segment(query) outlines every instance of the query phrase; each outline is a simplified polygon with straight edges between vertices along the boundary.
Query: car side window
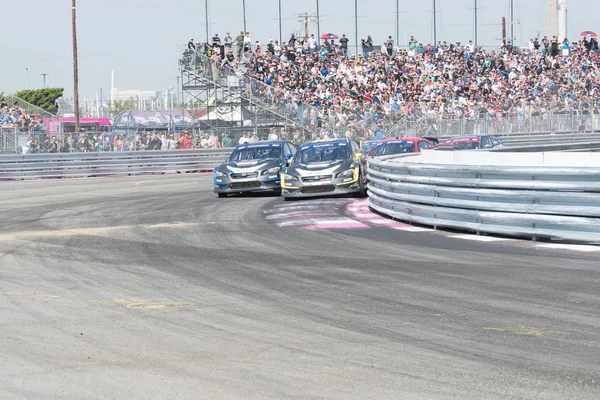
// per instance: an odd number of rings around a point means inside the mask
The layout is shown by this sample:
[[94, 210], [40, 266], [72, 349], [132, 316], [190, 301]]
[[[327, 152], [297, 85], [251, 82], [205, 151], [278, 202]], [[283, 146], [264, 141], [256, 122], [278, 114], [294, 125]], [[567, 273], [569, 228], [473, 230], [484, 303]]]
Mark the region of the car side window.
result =
[[485, 137], [484, 136], [481, 140], [481, 148], [490, 148], [492, 147], [492, 143], [490, 139], [491, 138]]
[[296, 148], [290, 143], [286, 143], [285, 146], [285, 154], [295, 154], [296, 152]]
[[353, 154], [359, 153], [360, 152], [358, 144], [356, 142], [352, 141], [352, 146]]
[[425, 148], [429, 147], [429, 143], [425, 141], [420, 141], [418, 147], [419, 151], [420, 151]]

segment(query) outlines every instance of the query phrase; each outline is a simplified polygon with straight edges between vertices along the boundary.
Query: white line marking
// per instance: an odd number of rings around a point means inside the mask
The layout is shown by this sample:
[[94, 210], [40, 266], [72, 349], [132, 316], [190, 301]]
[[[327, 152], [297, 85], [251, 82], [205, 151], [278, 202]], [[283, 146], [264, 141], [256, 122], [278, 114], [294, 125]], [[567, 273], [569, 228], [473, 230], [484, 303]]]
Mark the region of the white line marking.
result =
[[347, 201], [334, 200], [330, 201], [323, 201], [307, 200], [302, 202], [298, 201], [297, 204], [293, 204], [288, 203], [282, 204], [277, 204], [272, 207], [276, 208], [297, 207], [301, 206], [332, 205], [344, 205], [348, 204]]
[[542, 248], [562, 250], [567, 250], [585, 252], [600, 252], [600, 246], [588, 245], [563, 244], [546, 243], [548, 244], [537, 244], [536, 248], [537, 247]]
[[369, 211], [371, 210], [367, 207], [348, 207], [347, 210], [351, 212], [356, 211]]
[[406, 226], [408, 227], [392, 227], [392, 229], [394, 229], [402, 231], [417, 233], [418, 232], [431, 232], [434, 230], [433, 229], [410, 226]]
[[283, 222], [278, 224], [280, 227], [291, 226], [312, 225], [325, 224], [349, 224], [364, 225], [359, 221], [353, 220], [348, 218], [332, 219], [315, 218], [313, 219], [308, 219], [295, 221], [291, 221]]
[[360, 221], [362, 222], [371, 223], [375, 224], [386, 225], [398, 224], [398, 221], [391, 220], [385, 219], [364, 219]]
[[334, 213], [333, 212], [324, 210], [324, 211], [320, 212], [314, 211], [302, 211], [286, 213], [275, 214], [267, 216], [265, 219], [269, 220], [274, 219], [282, 219], [295, 217], [308, 216], [332, 215], [338, 215]]
[[505, 241], [514, 240], [514, 239], [489, 236], [478, 235], [474, 234], [461, 234], [457, 235], [452, 235], [447, 237], [467, 240], [484, 242], [488, 242]]
[[314, 210], [326, 210], [333, 209], [338, 211], [339, 207], [334, 207], [314, 206], [310, 206], [306, 205], [308, 206], [291, 206], [283, 208], [271, 209], [270, 209], [262, 211], [266, 214], [278, 213], [290, 211]]

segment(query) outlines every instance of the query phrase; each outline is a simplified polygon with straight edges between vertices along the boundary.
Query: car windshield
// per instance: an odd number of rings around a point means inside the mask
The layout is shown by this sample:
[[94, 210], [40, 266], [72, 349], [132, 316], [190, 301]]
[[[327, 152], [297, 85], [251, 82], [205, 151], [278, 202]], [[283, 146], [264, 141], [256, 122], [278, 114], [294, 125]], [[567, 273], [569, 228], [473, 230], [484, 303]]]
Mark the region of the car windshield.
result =
[[454, 141], [456, 142], [452, 142], [452, 144], [454, 148], [459, 150], [468, 149], [477, 149], [481, 146], [479, 141]]
[[415, 152], [415, 141], [393, 141], [391, 142], [385, 142], [377, 144], [371, 151], [369, 154], [371, 156], [380, 156]]
[[263, 146], [245, 146], [241, 148], [236, 149], [231, 155], [229, 159], [231, 161], [247, 161], [256, 160], [273, 159], [277, 159], [282, 157], [282, 147], [279, 145], [267, 145]]
[[363, 144], [362, 149], [363, 154], [367, 154], [372, 147], [377, 143], [375, 142], [367, 142]]
[[349, 146], [345, 143], [324, 143], [322, 144], [311, 144], [300, 147], [294, 157], [294, 162], [305, 164], [311, 163], [332, 162], [340, 160], [345, 160], [349, 159]]

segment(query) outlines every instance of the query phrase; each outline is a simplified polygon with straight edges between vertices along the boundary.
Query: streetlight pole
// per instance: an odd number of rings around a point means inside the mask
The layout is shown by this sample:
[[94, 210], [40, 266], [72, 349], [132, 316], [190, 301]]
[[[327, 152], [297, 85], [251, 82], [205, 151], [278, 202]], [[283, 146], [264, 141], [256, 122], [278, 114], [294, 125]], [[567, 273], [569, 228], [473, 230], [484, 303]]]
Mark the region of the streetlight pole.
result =
[[180, 76], [176, 76], [177, 84], [176, 89], [177, 87], [177, 99], [179, 103], [182, 103], [182, 95], [180, 99]]
[[474, 0], [474, 45], [476, 49], [478, 46], [478, 7], [477, 0]]
[[43, 77], [43, 88], [46, 88], [46, 76], [48, 76], [51, 74], [47, 73], [40, 73], [39, 75]]
[[396, 0], [396, 44], [398, 46], [400, 46], [400, 35], [399, 37], [400, 27], [399, 16], [400, 12], [399, 5], [399, 0]]
[[514, 45], [514, 4], [513, 0], [510, 0], [510, 39], [511, 45], [515, 46]]
[[357, 58], [359, 53], [358, 48], [358, 0], [355, 0], [354, 4], [355, 12], [355, 40], [356, 56]]
[[437, 1], [435, 0], [433, 0], [433, 43], [436, 44], [437, 44], [437, 14], [436, 5]]
[[245, 0], [242, 0], [243, 12], [243, 24], [244, 32], [247, 32], [246, 15], [246, 4]]
[[282, 15], [281, 0], [279, 0], [278, 4], [279, 22], [279, 42], [281, 45], [282, 41]]
[[316, 6], [317, 32], [318, 37], [317, 38], [317, 42], [320, 47], [321, 34], [320, 33], [320, 13], [319, 0], [316, 0]]
[[74, 105], [75, 127], [75, 132], [80, 132], [79, 107], [79, 102], [78, 79], [78, 65], [77, 42], [76, 17], [76, 0], [72, 0], [72, 26], [73, 48], [73, 61], [74, 83]]
[[209, 29], [209, 25], [208, 6], [208, 0], [205, 0], [205, 16], [206, 34], [206, 43], [210, 43]]

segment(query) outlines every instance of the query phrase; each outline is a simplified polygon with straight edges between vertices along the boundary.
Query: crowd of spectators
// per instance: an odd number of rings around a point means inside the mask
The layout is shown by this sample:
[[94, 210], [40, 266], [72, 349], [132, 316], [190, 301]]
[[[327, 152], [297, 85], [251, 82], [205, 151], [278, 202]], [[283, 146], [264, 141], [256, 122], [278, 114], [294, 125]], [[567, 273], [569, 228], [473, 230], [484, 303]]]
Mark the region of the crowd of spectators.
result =
[[40, 117], [36, 115], [32, 116], [20, 108], [16, 101], [11, 107], [5, 99], [0, 99], [0, 128], [7, 129], [13, 129], [17, 128], [24, 131], [38, 131], [43, 129], [43, 124]]
[[[237, 139], [228, 131], [224, 131], [219, 135], [215, 132], [210, 133], [201, 131], [188, 132], [188, 131], [174, 133], [170, 132], [137, 132], [132, 134], [106, 133], [102, 134], [86, 132], [76, 133], [57, 133], [53, 134], [39, 133], [30, 133], [27, 138], [27, 147], [24, 152], [31, 153], [59, 153], [82, 152], [125, 151], [141, 151], [170, 150], [202, 148], [213, 149], [234, 147], [240, 144], [259, 141], [269, 138], [275, 141], [280, 135], [273, 133], [268, 135], [260, 136], [256, 133], [242, 132]], [[296, 137], [300, 142], [300, 137], [297, 133]]]
[[209, 149], [230, 148], [242, 144], [252, 143], [264, 140], [289, 140], [299, 145], [308, 139], [300, 130], [288, 130], [277, 128], [271, 128], [267, 131], [245, 131], [234, 133], [226, 130], [220, 133], [200, 131], [168, 132], [138, 132], [131, 134], [122, 134], [116, 133], [102, 134], [86, 132], [76, 133], [58, 133], [54, 134], [38, 133], [29, 133], [27, 140], [26, 153], [60, 153], [83, 152], [124, 151], [144, 151], [190, 149]]
[[207, 55], [216, 65], [229, 66], [238, 73], [250, 76], [273, 90], [271, 94], [280, 102], [297, 105], [299, 117], [312, 125], [326, 126], [350, 136], [368, 124], [371, 134], [402, 118], [455, 119], [521, 119], [552, 114], [587, 114], [597, 111], [600, 98], [600, 62], [597, 39], [591, 38], [570, 42], [566, 39], [560, 43], [557, 38], [530, 39], [524, 47], [517, 47], [508, 42], [495, 49], [475, 47], [472, 42], [426, 44], [411, 36], [407, 47], [397, 47], [390, 36], [381, 45], [381, 50], [375, 52], [372, 37], [361, 40], [361, 54], [351, 56], [348, 51], [349, 42], [345, 34], [338, 40], [324, 40], [321, 44], [313, 37], [298, 39], [293, 34], [287, 42], [269, 41], [264, 48], [250, 39], [250, 34], [241, 32], [224, 52], [217, 46], [222, 43], [216, 33], [211, 44], [190, 45], [189, 49]]

